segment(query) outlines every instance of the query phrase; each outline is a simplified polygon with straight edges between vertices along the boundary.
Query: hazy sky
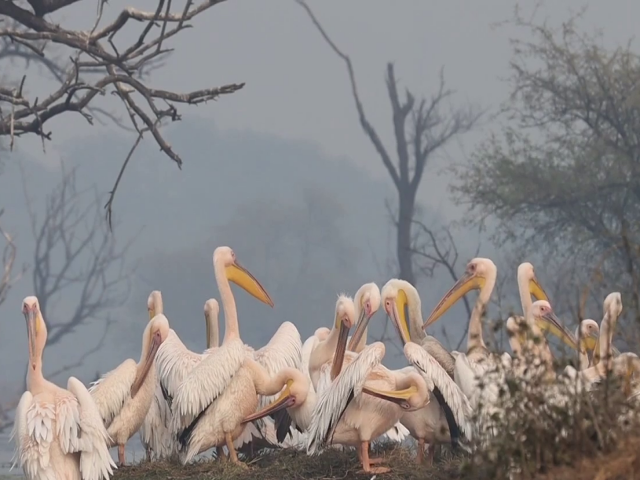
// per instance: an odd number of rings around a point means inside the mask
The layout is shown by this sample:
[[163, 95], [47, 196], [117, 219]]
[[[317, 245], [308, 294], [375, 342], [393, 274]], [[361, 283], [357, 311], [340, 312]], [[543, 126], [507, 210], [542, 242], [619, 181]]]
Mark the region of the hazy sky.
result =
[[[173, 39], [174, 54], [153, 78], [154, 86], [183, 91], [235, 82], [246, 82], [245, 88], [235, 94], [196, 108], [183, 107], [181, 111], [186, 117], [192, 111], [203, 117], [215, 118], [217, 127], [254, 130], [292, 139], [307, 139], [318, 143], [331, 155], [342, 156], [362, 166], [375, 175], [387, 175], [371, 145], [359, 126], [343, 62], [329, 49], [302, 8], [292, 0], [255, 1], [230, 0], [212, 8], [197, 18], [193, 27]], [[366, 112], [390, 151], [394, 150], [389, 103], [383, 78], [387, 61], [395, 61], [398, 80], [417, 95], [430, 95], [437, 86], [439, 68], [444, 65], [447, 84], [458, 92], [453, 101], [471, 103], [495, 110], [508, 93], [508, 85], [501, 80], [507, 76], [510, 53], [509, 37], [526, 34], [509, 26], [494, 27], [496, 23], [510, 18], [517, 2], [496, 0], [461, 4], [444, 2], [359, 0], [348, 1], [324, 0], [308, 2], [326, 30], [341, 49], [351, 56]], [[602, 28], [607, 45], [623, 44], [636, 33], [640, 4], [629, 0], [619, 0], [612, 2], [592, 2], [582, 24], [585, 29]], [[55, 122], [55, 143], [49, 146], [48, 162], [55, 157], [55, 146], [75, 136], [89, 134], [93, 130], [79, 117], [64, 116]], [[587, 3], [575, 1], [542, 2], [536, 17], [558, 23]], [[95, 2], [83, 1], [56, 18], [78, 27], [91, 28], [95, 12]], [[443, 196], [444, 183], [427, 179], [420, 196], [433, 207], [451, 207]], [[485, 127], [466, 136], [464, 153], [457, 144], [447, 152], [453, 161], [461, 161], [492, 125], [489, 121]], [[106, 6], [105, 18], [113, 18], [130, 0], [111, 0]], [[533, 2], [525, 2], [525, 12], [530, 13]], [[135, 35], [139, 31], [132, 25], [130, 32]], [[141, 9], [143, 2], [132, 4]]]
[[[244, 90], [198, 107], [180, 106], [182, 117], [214, 122], [217, 129], [246, 131], [293, 141], [304, 140], [318, 145], [329, 156], [355, 163], [364, 175], [389, 181], [379, 159], [358, 123], [344, 64], [327, 46], [302, 8], [292, 0], [228, 0], [196, 18], [194, 28], [184, 32], [170, 42], [175, 51], [161, 70], [155, 72], [151, 81], [153, 87], [185, 91], [237, 82], [247, 82]], [[511, 17], [515, 1], [492, 1], [459, 3], [412, 1], [393, 2], [377, 0], [309, 1], [322, 25], [341, 49], [351, 56], [366, 113], [391, 152], [395, 152], [384, 74], [387, 61], [395, 62], [398, 80], [416, 95], [431, 95], [437, 86], [439, 70], [443, 65], [447, 85], [458, 91], [453, 102], [470, 102], [494, 112], [509, 93], [508, 85], [501, 80], [507, 76], [510, 53], [509, 37], [525, 33], [509, 27], [492, 28], [495, 23]], [[38, 139], [19, 138], [17, 149], [44, 165], [55, 166], [71, 147], [88, 137], [113, 132], [119, 144], [113, 146], [113, 172], [134, 138], [112, 126], [90, 126], [78, 115], [63, 115], [48, 124], [55, 134], [43, 155]], [[623, 1], [593, 2], [581, 26], [586, 29], [602, 28], [607, 46], [624, 43], [635, 34], [640, 13], [640, 2]], [[448, 217], [457, 214], [446, 192], [447, 183], [432, 175], [447, 161], [462, 161], [497, 123], [489, 121], [465, 138], [464, 145], [453, 145], [444, 157], [429, 169], [419, 196], [421, 201]], [[180, 179], [197, 169], [186, 154], [182, 174], [149, 139], [144, 168], [154, 169], [150, 177], [161, 171], [165, 181], [169, 170], [175, 175], [175, 189], [179, 189]], [[86, 0], [54, 16], [54, 21], [79, 28], [91, 29], [97, 2]], [[585, 4], [580, 1], [544, 2], [537, 15], [558, 23]], [[30, 96], [41, 96], [53, 83], [31, 71], [26, 86]], [[106, 6], [105, 18], [114, 18], [127, 4], [142, 8], [152, 3], [111, 0]], [[266, 153], [264, 164], [252, 172], [268, 181], [269, 163]], [[105, 192], [110, 189], [114, 176], [101, 175], [98, 187]], [[139, 32], [140, 24], [131, 21], [127, 35], [134, 38]], [[17, 300], [12, 297], [2, 309], [14, 315]], [[82, 152], [88, 165], [93, 160], [90, 149]], [[125, 209], [130, 216], [140, 215], [132, 204]], [[210, 153], [212, 160], [221, 161], [213, 145]], [[144, 245], [153, 245], [155, 239], [143, 236]], [[433, 288], [440, 292], [447, 287], [448, 281]], [[336, 284], [335, 294], [348, 287]], [[185, 247], [194, 239], [184, 237]], [[149, 159], [160, 162], [156, 168]], [[197, 211], [193, 223], [199, 222]], [[22, 287], [15, 295], [23, 295]], [[335, 183], [342, 186], [344, 178]], [[139, 218], [141, 224], [149, 219]]]

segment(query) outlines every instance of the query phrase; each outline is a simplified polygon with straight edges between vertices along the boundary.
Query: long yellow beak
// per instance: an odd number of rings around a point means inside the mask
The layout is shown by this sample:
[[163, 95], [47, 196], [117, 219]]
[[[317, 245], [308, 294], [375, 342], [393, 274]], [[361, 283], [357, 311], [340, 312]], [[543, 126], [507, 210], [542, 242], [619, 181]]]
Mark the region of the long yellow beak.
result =
[[467, 293], [474, 289], [480, 289], [484, 286], [485, 280], [484, 278], [473, 274], [465, 273], [444, 296], [435, 308], [423, 326], [423, 330], [436, 321], [458, 301]]
[[406, 389], [397, 391], [380, 390], [375, 388], [365, 387], [363, 389], [363, 393], [394, 403], [405, 409], [409, 409], [410, 407], [408, 400], [411, 396], [417, 393], [417, 389], [414, 385]]
[[592, 351], [598, 347], [598, 343], [599, 335], [597, 332], [591, 332], [588, 336], [584, 337], [585, 336], [581, 337], [580, 341], [580, 345], [581, 351], [585, 352], [588, 351]]
[[30, 362], [34, 365], [35, 354], [36, 348], [36, 338], [38, 330], [39, 313], [35, 307], [33, 308], [29, 308], [24, 314], [27, 325], [28, 345]]
[[149, 350], [144, 362], [137, 370], [135, 379], [131, 387], [131, 398], [135, 397], [142, 385], [154, 361], [157, 352], [162, 342], [161, 337], [159, 332], [156, 332], [151, 338]]
[[347, 347], [347, 349], [351, 351], [355, 351], [355, 348], [358, 344], [363, 336], [364, 332], [367, 327], [371, 317], [366, 317], [366, 312], [364, 308], [362, 308], [359, 317], [357, 321], [356, 328]]
[[344, 321], [341, 321], [339, 329], [339, 336], [338, 341], [334, 355], [331, 369], [330, 374], [331, 380], [334, 380], [341, 372], [344, 361], [348, 337], [349, 329]]
[[573, 333], [570, 332], [559, 320], [555, 314], [552, 312], [536, 319], [536, 324], [542, 329], [547, 331], [560, 339], [561, 341], [574, 350], [578, 350], [578, 343]]
[[242, 424], [257, 420], [264, 417], [281, 410], [293, 406], [295, 400], [291, 393], [290, 389], [293, 382], [293, 380], [288, 380], [279, 397], [274, 401], [260, 410], [251, 415], [247, 416], [242, 422]]
[[546, 293], [535, 277], [529, 281], [529, 289], [531, 294], [538, 300], [543, 300], [550, 301]]
[[243, 267], [236, 261], [236, 262], [226, 268], [226, 273], [228, 280], [234, 283], [244, 289], [248, 293], [260, 301], [272, 307], [275, 305], [269, 295], [260, 283], [248, 270]]
[[155, 309], [151, 308], [149, 309], [148, 310], [149, 320], [152, 320], [155, 316]]
[[405, 312], [408, 300], [405, 292], [401, 289], [399, 289], [391, 312], [391, 319], [404, 345], [411, 341], [409, 328]]

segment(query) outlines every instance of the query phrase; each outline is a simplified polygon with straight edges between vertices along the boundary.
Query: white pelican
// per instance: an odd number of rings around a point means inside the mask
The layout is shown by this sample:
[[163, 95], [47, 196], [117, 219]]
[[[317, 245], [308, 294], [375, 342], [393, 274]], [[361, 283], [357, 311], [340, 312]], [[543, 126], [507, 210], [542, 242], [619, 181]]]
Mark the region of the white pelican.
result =
[[69, 378], [66, 390], [46, 380], [42, 372], [42, 354], [47, 338], [47, 329], [36, 297], [31, 296], [24, 298], [22, 308], [27, 324], [29, 359], [27, 378], [28, 390], [24, 392], [17, 407], [12, 435], [16, 442], [15, 460], [21, 466], [27, 480], [92, 480], [109, 479], [116, 467], [109, 453], [109, 436], [104, 426], [97, 407], [84, 385], [74, 377]]
[[[387, 314], [398, 331], [405, 347], [405, 355], [413, 366], [407, 367], [401, 371], [416, 371], [425, 376], [430, 395], [430, 402], [421, 409], [403, 414], [400, 421], [418, 442], [417, 463], [423, 463], [425, 444], [430, 445], [428, 462], [433, 463], [434, 444], [453, 441], [456, 446], [459, 426], [466, 431], [467, 418], [471, 413], [470, 404], [460, 389], [439, 362], [428, 353], [425, 335], [422, 331], [421, 301], [418, 291], [407, 281], [392, 278], [382, 289], [382, 302]], [[415, 343], [411, 341], [411, 330], [415, 336], [422, 336], [422, 344], [417, 338]]]
[[[379, 309], [381, 301], [381, 296], [379, 287], [372, 281], [361, 286], [356, 293], [354, 299], [354, 303], [357, 319], [355, 330], [353, 335], [349, 340], [346, 350], [358, 353], [362, 351], [367, 343], [368, 326], [371, 319]], [[400, 442], [404, 439], [409, 432], [400, 421], [384, 435], [391, 441]]]
[[599, 325], [594, 319], [583, 319], [576, 328], [575, 335], [578, 339], [579, 343], [579, 369], [583, 370], [589, 367], [591, 362], [590, 361], [588, 352], [594, 350], [598, 341], [599, 333]]
[[[156, 387], [154, 393], [154, 397], [139, 432], [140, 439], [145, 449], [147, 461], [154, 459], [169, 458], [173, 452], [173, 440], [170, 430], [170, 418], [171, 414], [169, 406], [163, 394], [159, 379], [159, 375], [157, 375]], [[147, 308], [150, 322], [156, 315], [164, 313], [162, 296], [160, 291], [154, 289], [149, 296], [147, 302]], [[159, 371], [158, 362], [158, 355], [156, 355], [156, 370]], [[171, 332], [163, 344], [164, 345], [171, 335]]]
[[[244, 418], [256, 412], [258, 405], [258, 395], [273, 395], [279, 391], [263, 391], [264, 385], [255, 378], [253, 364], [259, 364], [252, 359], [251, 349], [245, 346], [240, 337], [236, 306], [229, 281], [233, 281], [259, 300], [271, 306], [273, 302], [261, 284], [244, 268], [236, 260], [235, 254], [230, 247], [217, 247], [213, 255], [213, 265], [225, 315], [225, 334], [222, 345], [211, 353], [194, 368], [180, 385], [173, 401], [174, 429], [178, 436], [181, 461], [185, 463], [201, 452], [215, 446], [226, 445], [233, 463], [239, 463], [234, 443], [247, 426], [242, 423]], [[288, 354], [288, 350], [276, 345], [280, 353]], [[290, 330], [291, 324], [284, 327]]]
[[125, 444], [140, 428], [148, 412], [154, 397], [156, 383], [155, 354], [169, 333], [169, 322], [163, 314], [157, 314], [147, 325], [142, 336], [142, 351], [139, 363], [132, 359], [128, 359], [93, 383], [89, 391], [97, 406], [111, 439], [109, 447], [118, 445], [118, 460], [121, 467], [125, 462]]
[[[364, 473], [384, 473], [391, 470], [387, 467], [371, 467], [372, 463], [379, 463], [383, 459], [369, 459], [369, 442], [384, 433], [396, 424], [405, 410], [411, 408], [421, 408], [428, 400], [428, 393], [425, 382], [421, 376], [413, 372], [390, 371], [380, 364], [385, 352], [384, 343], [376, 342], [366, 347], [360, 354], [347, 352], [339, 346], [336, 350], [336, 356], [343, 355], [346, 366], [328, 387], [321, 392], [312, 416], [312, 422], [308, 430], [307, 451], [311, 454], [328, 444], [335, 443], [357, 447]], [[343, 362], [338, 358], [334, 358], [333, 366]]]
[[612, 292], [605, 299], [603, 307], [604, 313], [600, 328], [600, 335], [593, 355], [594, 359], [593, 366], [580, 371], [581, 376], [589, 383], [596, 382], [606, 377], [611, 369], [611, 364], [613, 355], [612, 348], [612, 339], [617, 321], [622, 312], [622, 301], [620, 292]]

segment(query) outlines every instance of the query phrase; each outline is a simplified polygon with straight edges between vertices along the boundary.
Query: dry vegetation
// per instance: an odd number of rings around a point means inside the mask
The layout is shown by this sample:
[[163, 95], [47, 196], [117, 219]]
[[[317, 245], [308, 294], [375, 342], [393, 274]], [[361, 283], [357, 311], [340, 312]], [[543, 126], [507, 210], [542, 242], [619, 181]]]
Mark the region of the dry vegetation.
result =
[[[113, 480], [139, 480], [167, 478], [185, 480], [214, 479], [237, 480], [303, 480], [338, 479], [343, 480], [369, 478], [366, 474], [358, 473], [362, 468], [354, 451], [346, 452], [331, 449], [318, 456], [307, 456], [304, 451], [288, 450], [275, 451], [258, 457], [248, 462], [248, 467], [239, 467], [225, 462], [207, 461], [199, 462], [186, 467], [177, 464], [163, 463], [144, 463], [137, 466], [120, 469]], [[405, 447], [397, 447], [381, 446], [378, 453], [389, 459], [388, 465], [392, 467], [392, 472], [379, 477], [391, 480], [414, 480], [429, 478], [436, 480], [444, 479], [461, 478], [461, 460], [453, 458], [442, 459], [435, 468], [424, 466], [417, 466], [414, 462], [414, 451]]]

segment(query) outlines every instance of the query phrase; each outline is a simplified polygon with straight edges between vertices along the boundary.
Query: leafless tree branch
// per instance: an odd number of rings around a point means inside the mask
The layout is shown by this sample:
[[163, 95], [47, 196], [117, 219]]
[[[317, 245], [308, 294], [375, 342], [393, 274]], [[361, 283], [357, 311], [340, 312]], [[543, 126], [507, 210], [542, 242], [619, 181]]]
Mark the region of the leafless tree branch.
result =
[[[125, 264], [126, 254], [133, 240], [120, 246], [114, 236], [110, 234], [100, 220], [101, 201], [94, 187], [80, 191], [76, 184], [76, 168], [66, 172], [63, 166], [63, 175], [60, 183], [46, 199], [44, 214], [40, 222], [33, 210], [29, 209], [32, 231], [35, 241], [34, 264], [32, 276], [34, 293], [39, 299], [41, 309], [49, 327], [48, 346], [57, 344], [67, 335], [93, 320], [98, 319], [110, 309], [121, 306], [127, 299], [129, 290], [128, 285], [131, 271]], [[65, 304], [73, 306], [71, 313], [60, 316], [56, 315], [55, 304], [65, 296]], [[23, 176], [26, 198], [29, 204], [26, 180]], [[112, 321], [106, 317], [107, 327]], [[69, 295], [77, 297], [70, 300]]]
[[[127, 114], [131, 127], [140, 138], [148, 131], [161, 150], [181, 168], [182, 159], [160, 132], [162, 122], [181, 120], [177, 104], [197, 105], [240, 90], [245, 83], [235, 83], [183, 93], [152, 88], [145, 83], [145, 76], [160, 63], [172, 49], [165, 46], [168, 40], [192, 25], [188, 23], [198, 15], [225, 0], [204, 0], [196, 4], [190, 0], [176, 12], [171, 11], [172, 0], [159, 0], [155, 11], [144, 11], [129, 7], [123, 10], [112, 23], [101, 26], [104, 2], [100, 0], [95, 22], [92, 31], [72, 30], [50, 22], [43, 17], [73, 4], [80, 0], [27, 0], [34, 13], [10, 0], [0, 0], [0, 14], [11, 21], [0, 23], [0, 59], [21, 59], [44, 66], [59, 81], [59, 86], [44, 98], [31, 96], [28, 92], [29, 81], [26, 74], [18, 81], [0, 80], [0, 136], [9, 136], [11, 149], [17, 137], [28, 134], [41, 136], [44, 149], [45, 140], [50, 140], [53, 132], [45, 130], [45, 124], [51, 119], [63, 114], [77, 113], [93, 126], [94, 114], [100, 114], [121, 124], [118, 116], [95, 104], [108, 93], [118, 97]], [[130, 19], [144, 24], [139, 37], [129, 45], [116, 47], [117, 36]], [[112, 206], [119, 180], [112, 190], [106, 213], [111, 228]]]
[[397, 255], [400, 277], [414, 284], [416, 280], [413, 268], [411, 243], [412, 239], [411, 227], [415, 212], [416, 195], [428, 161], [455, 137], [469, 132], [476, 124], [484, 113], [473, 108], [453, 109], [447, 113], [443, 113], [444, 107], [454, 92], [445, 88], [443, 70], [440, 71], [440, 81], [437, 93], [429, 99], [416, 99], [412, 93], [406, 90], [403, 99], [399, 93], [393, 62], [388, 62], [385, 80], [392, 110], [397, 160], [393, 160], [381, 140], [377, 132], [367, 119], [359, 96], [353, 67], [350, 57], [337, 47], [304, 0], [295, 0], [305, 11], [323, 38], [330, 47], [344, 62], [348, 72], [352, 93], [361, 126], [367, 136], [374, 146], [398, 191], [399, 203], [397, 222]]

